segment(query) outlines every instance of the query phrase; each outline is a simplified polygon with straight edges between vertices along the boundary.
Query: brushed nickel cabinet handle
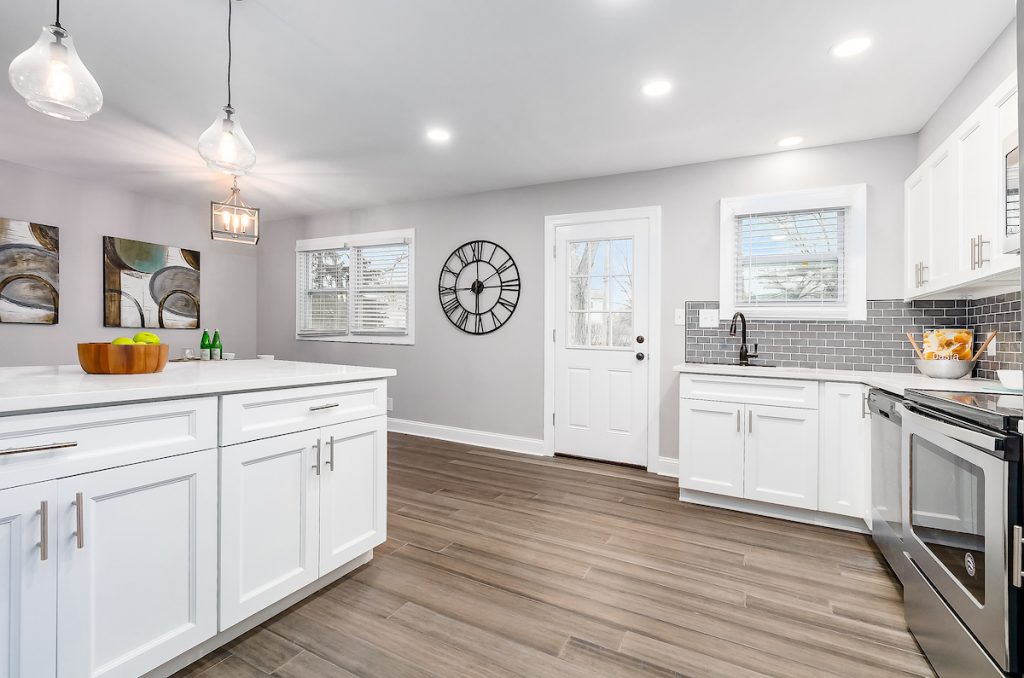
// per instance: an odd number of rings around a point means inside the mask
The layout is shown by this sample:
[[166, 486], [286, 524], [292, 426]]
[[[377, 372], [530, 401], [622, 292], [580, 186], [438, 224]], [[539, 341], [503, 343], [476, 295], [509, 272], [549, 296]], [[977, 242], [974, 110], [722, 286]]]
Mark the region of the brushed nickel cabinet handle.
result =
[[40, 507], [39, 512], [41, 524], [40, 525], [40, 561], [48, 561], [48, 501], [40, 501]]
[[84, 501], [82, 492], [77, 492], [74, 504], [76, 508], [76, 544], [78, 549], [84, 549]]
[[978, 258], [976, 253], [977, 251], [977, 238], [972, 236], [970, 245], [971, 249], [971, 270], [976, 270], [977, 266], [977, 262]]
[[77, 447], [78, 442], [63, 442], [61, 443], [54, 443], [43, 445], [11, 448], [0, 450], [0, 456], [52, 450]]
[[315, 442], [316, 454], [316, 462], [313, 467], [316, 471], [316, 475], [319, 476], [321, 473], [321, 443], [319, 439]]
[[930, 268], [924, 265], [922, 261], [921, 268], [921, 286], [924, 286], [928, 282], [924, 272]]
[[736, 411], [736, 432], [741, 432], [741, 409], [738, 408]]
[[753, 414], [752, 410], [748, 410], [748, 433], [752, 433], [752, 414]]
[[862, 397], [862, 413], [861, 411], [862, 418], [869, 418], [870, 412], [868, 405], [868, 394], [863, 392]]
[[983, 255], [983, 248], [986, 244], [990, 244], [990, 241], [984, 240], [983, 235], [979, 234], [977, 237], [977, 259], [978, 263], [977, 265], [978, 269], [982, 269], [985, 263], [989, 262], [989, 259], [985, 259]]
[[314, 411], [319, 411], [334, 408], [339, 406], [339, 403], [329, 403], [322, 405], [309, 407], [309, 411], [313, 412]]
[[330, 436], [328, 446], [329, 444], [329, 458], [326, 463], [330, 466], [332, 473], [335, 469], [335, 443], [334, 436]]

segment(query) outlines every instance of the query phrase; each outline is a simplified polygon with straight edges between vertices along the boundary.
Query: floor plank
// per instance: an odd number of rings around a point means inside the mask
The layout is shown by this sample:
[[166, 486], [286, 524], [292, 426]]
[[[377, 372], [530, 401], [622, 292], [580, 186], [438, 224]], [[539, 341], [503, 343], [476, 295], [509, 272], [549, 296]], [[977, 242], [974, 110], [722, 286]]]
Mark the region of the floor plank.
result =
[[284, 678], [372, 676], [605, 677], [756, 676], [935, 676], [904, 622], [900, 589], [867, 536], [679, 502], [675, 481], [635, 469], [577, 459], [532, 457], [397, 434], [389, 434], [389, 535], [371, 562], [178, 674], [180, 678], [274, 675]]

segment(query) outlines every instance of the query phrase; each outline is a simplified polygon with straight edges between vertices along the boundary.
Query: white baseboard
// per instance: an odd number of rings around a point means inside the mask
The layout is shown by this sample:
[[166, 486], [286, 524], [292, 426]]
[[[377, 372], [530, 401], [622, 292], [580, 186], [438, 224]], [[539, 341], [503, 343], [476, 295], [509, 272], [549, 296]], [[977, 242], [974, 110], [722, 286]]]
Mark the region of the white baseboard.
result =
[[678, 459], [661, 456], [659, 458], [657, 468], [647, 470], [655, 472], [659, 475], [673, 477], [678, 477]]
[[388, 431], [431, 438], [481, 447], [541, 456], [549, 456], [544, 450], [544, 440], [538, 439], [462, 428], [394, 418], [388, 417]]

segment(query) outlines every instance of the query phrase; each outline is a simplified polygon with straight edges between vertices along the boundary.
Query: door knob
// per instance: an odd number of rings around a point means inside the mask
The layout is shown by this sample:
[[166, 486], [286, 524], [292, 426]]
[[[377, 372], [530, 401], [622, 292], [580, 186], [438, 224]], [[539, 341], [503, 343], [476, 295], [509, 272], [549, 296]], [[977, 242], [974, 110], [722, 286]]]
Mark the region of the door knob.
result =
[[641, 352], [637, 352], [639, 353], [636, 353], [636, 359], [639, 361], [643, 361], [645, 358], [645, 354]]
[[645, 336], [640, 335], [636, 337], [636, 342], [640, 344], [643, 344], [645, 340]]

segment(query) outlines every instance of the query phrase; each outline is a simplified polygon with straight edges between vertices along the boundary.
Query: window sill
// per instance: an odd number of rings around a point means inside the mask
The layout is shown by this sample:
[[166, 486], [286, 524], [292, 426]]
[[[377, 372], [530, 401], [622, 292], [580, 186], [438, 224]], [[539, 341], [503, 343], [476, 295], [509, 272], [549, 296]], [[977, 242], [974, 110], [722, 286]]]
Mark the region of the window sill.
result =
[[773, 320], [788, 321], [822, 321], [845, 322], [863, 322], [866, 318], [866, 308], [860, 315], [852, 309], [843, 308], [816, 309], [783, 307], [737, 308], [727, 309], [722, 306], [721, 320], [726, 321], [731, 318], [734, 312], [741, 312], [749, 320], [769, 321]]
[[333, 336], [302, 336], [296, 335], [296, 340], [301, 341], [344, 343], [372, 344], [387, 345], [414, 345], [414, 338], [410, 335], [387, 336], [367, 335], [355, 335]]

